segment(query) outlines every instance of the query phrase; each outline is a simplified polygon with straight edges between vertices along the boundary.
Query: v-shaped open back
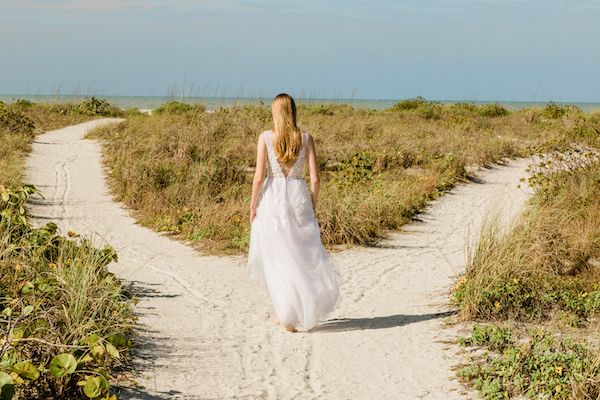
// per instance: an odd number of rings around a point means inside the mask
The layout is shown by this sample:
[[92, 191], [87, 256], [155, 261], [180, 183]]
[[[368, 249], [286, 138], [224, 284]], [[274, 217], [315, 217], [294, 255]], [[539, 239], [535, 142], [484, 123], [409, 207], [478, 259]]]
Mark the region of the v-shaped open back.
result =
[[320, 237], [320, 228], [314, 213], [312, 199], [307, 182], [304, 178], [304, 168], [307, 151], [309, 134], [303, 131], [302, 144], [287, 177], [283, 174], [282, 167], [276, 157], [272, 140], [273, 132], [266, 131], [261, 134], [261, 141], [267, 148], [267, 171], [269, 175], [262, 186], [256, 210], [256, 215], [252, 221], [248, 257], [248, 273], [266, 288], [271, 298], [275, 315], [281, 324], [308, 329], [314, 326], [330, 312], [334, 309], [339, 298], [339, 289], [341, 278], [323, 246]]
[[307, 148], [308, 135], [304, 131], [302, 134], [302, 143], [297, 156], [292, 165], [289, 169], [287, 175], [283, 171], [285, 170], [277, 158], [274, 148], [273, 139], [273, 132], [269, 130], [265, 132], [265, 139], [267, 148], [268, 160], [268, 175], [274, 177], [294, 179], [295, 178], [303, 178], [304, 164]]

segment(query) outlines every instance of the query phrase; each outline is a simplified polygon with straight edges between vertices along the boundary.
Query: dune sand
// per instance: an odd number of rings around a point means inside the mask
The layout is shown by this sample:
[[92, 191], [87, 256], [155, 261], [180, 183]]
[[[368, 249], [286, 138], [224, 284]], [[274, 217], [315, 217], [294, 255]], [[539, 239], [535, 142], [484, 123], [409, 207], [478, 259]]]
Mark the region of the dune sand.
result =
[[206, 257], [182, 244], [137, 224], [123, 205], [113, 201], [107, 190], [97, 142], [81, 139], [90, 128], [115, 121], [105, 118], [37, 136], [28, 162], [27, 181], [40, 187], [45, 199], [32, 201], [30, 211], [38, 222], [56, 221], [62, 228], [95, 235], [97, 241], [107, 241], [117, 249], [120, 261], [110, 267], [125, 282], [132, 282], [140, 293], [136, 309], [141, 326], [135, 352], [135, 365], [139, 374], [139, 387], [127, 390], [120, 398], [151, 399], [316, 399], [457, 399], [471, 397], [453, 378], [452, 366], [461, 360], [458, 347], [445, 342], [454, 339], [459, 326], [444, 328], [444, 318], [455, 312], [448, 300], [449, 289], [464, 267], [466, 243], [477, 235], [488, 210], [501, 208], [506, 222], [525, 206], [529, 191], [516, 188], [530, 160], [522, 159], [492, 169], [479, 171], [480, 182], [461, 185], [430, 205], [417, 221], [374, 248], [355, 248], [332, 255], [344, 278], [341, 303], [329, 319], [312, 331], [292, 334], [272, 325], [268, 298], [259, 287], [247, 278], [244, 257]]

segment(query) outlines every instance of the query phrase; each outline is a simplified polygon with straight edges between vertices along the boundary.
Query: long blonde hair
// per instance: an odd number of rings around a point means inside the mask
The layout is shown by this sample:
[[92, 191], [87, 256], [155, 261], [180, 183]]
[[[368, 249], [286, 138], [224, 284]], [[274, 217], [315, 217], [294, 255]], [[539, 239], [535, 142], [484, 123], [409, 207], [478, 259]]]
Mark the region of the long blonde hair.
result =
[[283, 93], [276, 96], [272, 103], [272, 112], [274, 128], [273, 131], [274, 132], [273, 143], [275, 152], [279, 161], [285, 164], [295, 160], [300, 150], [302, 143], [302, 137], [301, 132], [296, 123], [296, 106], [292, 97], [287, 94]]

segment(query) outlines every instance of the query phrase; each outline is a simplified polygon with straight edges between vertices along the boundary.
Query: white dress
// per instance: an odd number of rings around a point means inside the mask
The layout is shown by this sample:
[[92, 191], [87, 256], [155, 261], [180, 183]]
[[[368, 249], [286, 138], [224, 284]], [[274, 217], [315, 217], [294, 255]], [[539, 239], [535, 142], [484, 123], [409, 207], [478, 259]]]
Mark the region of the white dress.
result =
[[304, 176], [304, 167], [307, 149], [308, 133], [302, 133], [302, 146], [294, 163], [287, 176], [285, 176], [275, 154], [271, 131], [262, 132], [268, 155], [267, 168], [268, 176], [263, 184], [256, 211], [256, 215], [251, 224], [251, 231], [248, 260], [248, 274], [265, 287], [269, 293], [277, 319], [284, 325], [289, 324], [299, 328], [309, 329], [334, 308], [338, 302], [341, 277], [332, 263], [320, 239], [320, 228], [316, 220], [312, 207], [312, 203]]

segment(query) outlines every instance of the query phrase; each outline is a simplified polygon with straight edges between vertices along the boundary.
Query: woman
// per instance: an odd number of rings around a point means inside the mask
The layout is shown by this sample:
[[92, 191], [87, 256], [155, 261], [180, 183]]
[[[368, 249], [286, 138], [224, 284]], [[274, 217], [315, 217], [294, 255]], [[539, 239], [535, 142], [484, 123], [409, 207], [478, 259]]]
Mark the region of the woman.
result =
[[[273, 322], [284, 326], [287, 331], [295, 332], [298, 328], [309, 329], [334, 308], [339, 298], [339, 284], [341, 280], [320, 240], [320, 228], [315, 218], [320, 186], [320, 181], [314, 142], [310, 134], [300, 131], [296, 123], [296, 107], [293, 99], [287, 93], [276, 96], [272, 104], [273, 129], [262, 133], [258, 138], [256, 171], [253, 182], [250, 210], [251, 231], [248, 262], [249, 275], [265, 286], [270, 296], [274, 310]], [[304, 177], [304, 165], [307, 158], [309, 167], [311, 186], [310, 195]]]

